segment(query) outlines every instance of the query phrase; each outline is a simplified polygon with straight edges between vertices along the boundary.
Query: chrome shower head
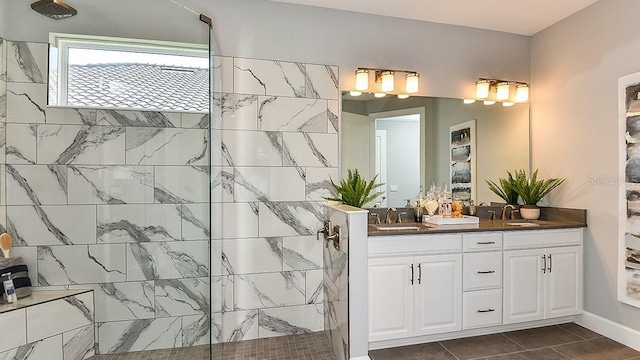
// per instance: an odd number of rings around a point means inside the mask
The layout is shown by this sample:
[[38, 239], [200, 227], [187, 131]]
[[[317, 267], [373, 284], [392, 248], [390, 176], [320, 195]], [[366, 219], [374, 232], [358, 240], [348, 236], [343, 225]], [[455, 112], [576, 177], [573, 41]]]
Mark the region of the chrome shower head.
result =
[[77, 15], [77, 10], [65, 3], [60, 0], [41, 0], [35, 2], [31, 4], [31, 8], [35, 11], [43, 15], [55, 20], [59, 20], [71, 17]]

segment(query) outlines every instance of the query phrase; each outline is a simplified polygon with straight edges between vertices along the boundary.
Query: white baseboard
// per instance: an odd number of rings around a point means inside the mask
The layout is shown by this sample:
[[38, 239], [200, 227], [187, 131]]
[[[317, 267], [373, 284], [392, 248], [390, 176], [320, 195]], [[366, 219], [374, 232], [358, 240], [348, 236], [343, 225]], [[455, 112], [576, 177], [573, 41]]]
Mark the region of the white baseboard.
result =
[[584, 327], [607, 337], [611, 339], [636, 350], [640, 351], [640, 331], [628, 327], [586, 311], [582, 314], [575, 317], [575, 322]]
[[359, 357], [351, 357], [350, 360], [372, 360], [368, 357], [370, 356], [363, 356]]

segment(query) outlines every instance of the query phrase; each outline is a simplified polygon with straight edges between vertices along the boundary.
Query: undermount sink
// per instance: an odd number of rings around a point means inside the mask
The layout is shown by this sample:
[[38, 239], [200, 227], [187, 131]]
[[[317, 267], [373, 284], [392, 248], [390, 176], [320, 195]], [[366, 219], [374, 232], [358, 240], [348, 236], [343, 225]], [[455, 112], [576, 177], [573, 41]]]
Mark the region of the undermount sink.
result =
[[377, 230], [382, 231], [416, 231], [427, 228], [429, 227], [424, 225], [413, 223], [415, 224], [409, 223], [393, 223], [389, 224], [368, 224]]
[[507, 226], [531, 227], [533, 227], [543, 225], [547, 225], [552, 224], [552, 222], [540, 220], [531, 220], [523, 219], [521, 220], [510, 220], [504, 221], [504, 225]]
[[538, 226], [541, 224], [529, 222], [507, 222], [506, 225], [511, 226], [529, 227], [534, 226]]

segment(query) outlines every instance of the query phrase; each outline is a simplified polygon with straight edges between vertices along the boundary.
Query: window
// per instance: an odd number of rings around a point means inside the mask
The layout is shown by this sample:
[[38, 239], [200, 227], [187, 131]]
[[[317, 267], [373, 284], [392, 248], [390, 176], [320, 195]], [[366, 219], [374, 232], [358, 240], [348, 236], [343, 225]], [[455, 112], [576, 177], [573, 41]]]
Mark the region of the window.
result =
[[206, 112], [209, 107], [209, 57], [207, 45], [164, 42], [157, 41], [62, 34], [51, 34], [49, 60], [49, 105], [78, 107], [121, 108], [132, 109]]

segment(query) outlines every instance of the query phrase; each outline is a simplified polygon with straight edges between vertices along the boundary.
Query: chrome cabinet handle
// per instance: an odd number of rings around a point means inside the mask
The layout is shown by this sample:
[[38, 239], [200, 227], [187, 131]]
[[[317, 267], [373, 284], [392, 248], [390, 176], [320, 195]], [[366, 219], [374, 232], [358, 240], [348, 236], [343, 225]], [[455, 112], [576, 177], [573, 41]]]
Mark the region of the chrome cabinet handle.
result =
[[543, 259], [544, 263], [542, 269], [544, 274], [545, 273], [546, 275], [547, 259], [546, 255], [543, 255]]
[[495, 244], [495, 241], [486, 241], [482, 242], [477, 242], [477, 245], [486, 245]]
[[479, 271], [476, 273], [481, 274], [492, 274], [496, 272], [492, 270], [488, 271]]
[[552, 256], [550, 253], [548, 257], [549, 263], [549, 265], [548, 270], [550, 274], [552, 270]]
[[418, 273], [419, 271], [418, 278], [418, 284], [421, 284], [421, 264], [418, 264]]
[[477, 310], [478, 313], [484, 313], [493, 312], [496, 310], [494, 309], [488, 308], [490, 309], [482, 310]]
[[413, 285], [414, 283], [414, 266], [412, 263], [410, 266], [411, 271], [411, 275], [410, 284]]

